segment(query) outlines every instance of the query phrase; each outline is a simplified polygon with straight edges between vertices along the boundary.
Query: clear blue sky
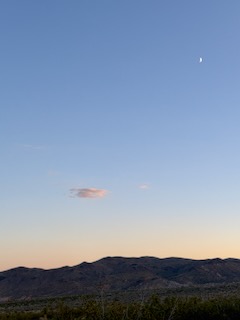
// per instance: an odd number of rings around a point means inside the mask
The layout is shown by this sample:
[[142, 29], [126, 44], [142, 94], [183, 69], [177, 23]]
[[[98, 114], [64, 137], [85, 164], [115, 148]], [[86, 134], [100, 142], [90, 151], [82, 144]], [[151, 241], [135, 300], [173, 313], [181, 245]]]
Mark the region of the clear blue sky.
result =
[[0, 188], [0, 234], [1, 270], [21, 265], [48, 268], [77, 264], [83, 261], [93, 261], [108, 255], [137, 256], [150, 255], [160, 257], [178, 256], [199, 259], [215, 257], [239, 257], [240, 226], [240, 63], [239, 20], [240, 4], [238, 0], [164, 1], [150, 0], [91, 0], [50, 0], [33, 1], [27, 0], [2, 0], [0, 6], [0, 141], [1, 145]]

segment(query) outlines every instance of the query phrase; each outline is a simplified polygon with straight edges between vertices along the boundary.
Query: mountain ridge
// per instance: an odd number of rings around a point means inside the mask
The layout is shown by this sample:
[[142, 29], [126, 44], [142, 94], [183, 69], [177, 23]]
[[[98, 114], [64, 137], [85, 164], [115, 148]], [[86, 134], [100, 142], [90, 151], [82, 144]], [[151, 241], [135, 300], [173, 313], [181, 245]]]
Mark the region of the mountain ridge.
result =
[[0, 272], [0, 301], [15, 299], [63, 296], [81, 294], [93, 294], [102, 290], [110, 292], [118, 291], [139, 290], [152, 290], [160, 288], [168, 288], [192, 286], [202, 286], [212, 284], [227, 284], [240, 282], [240, 259], [230, 258], [223, 259], [217, 258], [211, 259], [197, 260], [186, 258], [171, 257], [167, 258], [158, 258], [150, 256], [146, 256], [137, 258], [133, 257], [109, 256], [93, 262], [83, 262], [74, 266], [64, 266], [59, 268], [49, 269], [18, 267]]

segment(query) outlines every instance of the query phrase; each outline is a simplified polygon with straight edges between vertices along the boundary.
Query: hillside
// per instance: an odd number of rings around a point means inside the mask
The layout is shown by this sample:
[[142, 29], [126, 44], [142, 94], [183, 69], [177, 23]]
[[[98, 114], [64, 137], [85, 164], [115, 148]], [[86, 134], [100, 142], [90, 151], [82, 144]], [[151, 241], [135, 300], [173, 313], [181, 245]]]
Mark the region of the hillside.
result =
[[236, 282], [240, 282], [240, 260], [236, 259], [218, 259], [196, 260], [177, 258], [170, 258], [162, 259], [151, 257], [132, 258], [116, 257], [107, 257], [92, 263], [85, 262], [73, 267], [65, 267], [47, 270], [41, 269], [20, 267], [8, 270], [0, 273], [0, 301], [5, 301], [11, 299], [64, 296], [69, 295], [98, 293], [102, 290], [109, 292], [118, 291], [139, 290], [165, 288], [177, 288], [183, 286], [199, 286], [213, 284], [230, 284]]

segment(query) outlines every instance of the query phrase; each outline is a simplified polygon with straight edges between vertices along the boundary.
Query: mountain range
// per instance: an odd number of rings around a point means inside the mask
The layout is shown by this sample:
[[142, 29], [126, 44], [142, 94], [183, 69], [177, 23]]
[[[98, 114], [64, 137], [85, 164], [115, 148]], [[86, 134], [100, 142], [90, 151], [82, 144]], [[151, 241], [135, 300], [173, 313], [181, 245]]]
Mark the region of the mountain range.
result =
[[215, 259], [197, 260], [178, 258], [166, 258], [162, 259], [153, 257], [127, 258], [123, 257], [107, 257], [91, 263], [84, 262], [76, 266], [45, 270], [44, 269], [19, 267], [5, 271], [0, 272], [0, 301], [6, 301], [14, 299], [22, 299], [46, 297], [52, 297], [83, 294], [92, 294], [99, 293], [102, 289], [106, 292], [124, 292], [130, 290], [153, 290], [161, 288], [176, 288], [190, 286], [199, 286], [221, 284], [228, 284], [240, 282], [240, 260], [231, 258], [227, 259]]

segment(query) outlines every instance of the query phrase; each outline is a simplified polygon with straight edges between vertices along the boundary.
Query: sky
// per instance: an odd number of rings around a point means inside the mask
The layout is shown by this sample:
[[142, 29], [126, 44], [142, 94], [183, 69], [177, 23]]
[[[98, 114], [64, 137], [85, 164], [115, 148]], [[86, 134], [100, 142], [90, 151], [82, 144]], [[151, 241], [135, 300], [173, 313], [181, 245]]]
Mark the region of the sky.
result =
[[143, 256], [191, 258], [195, 259], [240, 257], [240, 197], [240, 83], [239, 0], [213, 0], [129, 0], [50, 0], [2, 0], [0, 4], [0, 244], [0, 271], [19, 266], [52, 268], [94, 261], [107, 256], [139, 257]]

